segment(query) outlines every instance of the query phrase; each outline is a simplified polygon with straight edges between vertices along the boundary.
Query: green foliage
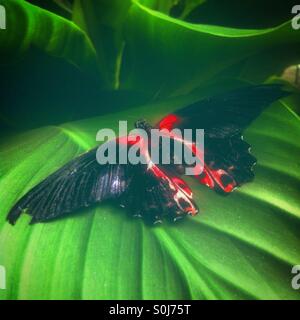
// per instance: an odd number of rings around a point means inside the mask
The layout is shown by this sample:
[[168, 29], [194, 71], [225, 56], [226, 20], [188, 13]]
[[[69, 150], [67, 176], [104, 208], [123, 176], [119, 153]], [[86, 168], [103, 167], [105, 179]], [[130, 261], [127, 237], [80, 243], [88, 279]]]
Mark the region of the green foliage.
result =
[[[194, 24], [172, 17], [164, 12], [168, 11], [160, 8], [163, 4], [176, 2], [125, 0], [99, 1], [91, 0], [75, 0], [72, 10], [73, 22], [20, 0], [2, 1], [10, 13], [8, 17], [8, 32], [1, 33], [0, 46], [5, 53], [18, 53], [27, 49], [31, 46], [36, 47], [56, 56], [62, 57], [80, 67], [97, 73], [103, 88], [112, 89], [125, 89], [145, 91], [154, 96], [164, 97], [174, 94], [186, 93], [203, 84], [228, 68], [233, 68], [237, 63], [251, 61], [251, 69], [262, 69], [267, 62], [269, 75], [278, 72], [278, 67], [266, 61], [265, 56], [260, 57], [259, 52], [280, 52], [283, 61], [295, 59], [291, 52], [298, 52], [300, 39], [297, 32], [291, 28], [290, 21], [277, 27], [257, 30], [231, 28], [209, 25]], [[158, 11], [151, 9], [154, 7], [162, 10]], [[247, 81], [247, 75], [242, 75]], [[191, 5], [192, 1], [185, 5]]]
[[[291, 267], [300, 262], [299, 155], [300, 143], [298, 138], [300, 133], [298, 110], [299, 96], [276, 103], [263, 113], [246, 131], [245, 138], [252, 146], [252, 152], [258, 159], [255, 181], [243, 187], [227, 197], [223, 197], [190, 179], [201, 214], [174, 225], [166, 223], [159, 227], [152, 228], [126, 216], [122, 209], [109, 204], [104, 204], [55, 222], [28, 226], [29, 217], [24, 214], [14, 228], [5, 221], [6, 215], [14, 202], [37, 183], [75, 156], [95, 145], [96, 132], [103, 127], [117, 128], [117, 120], [127, 120], [131, 123], [142, 116], [155, 123], [160, 117], [205, 95], [240, 85], [238, 77], [248, 81], [261, 82], [280, 75], [281, 68], [297, 63], [300, 39], [288, 22], [269, 29], [241, 29], [189, 23], [183, 19], [196, 7], [201, 10], [202, 1], [187, 1], [177, 20], [170, 13], [179, 1], [119, 1], [76, 0], [71, 8], [63, 1], [59, 1], [68, 12], [69, 20], [25, 1], [17, 0], [1, 0], [8, 13], [8, 30], [0, 33], [1, 63], [17, 61], [17, 67], [24, 64], [30, 71], [32, 48], [79, 68], [78, 79], [95, 78], [101, 94], [91, 96], [98, 108], [92, 113], [102, 115], [65, 123], [70, 111], [68, 107], [46, 126], [23, 132], [2, 133], [0, 147], [0, 264], [7, 268], [7, 290], [0, 290], [0, 299], [294, 299], [299, 299], [299, 293], [291, 288]], [[109, 101], [113, 91], [120, 93], [124, 90], [143, 92], [148, 103], [129, 107], [126, 101], [120, 101], [120, 106]], [[27, 93], [20, 96], [30, 115], [38, 108], [51, 109], [48, 100], [38, 105], [28, 99]], [[106, 110], [103, 104], [104, 90], [108, 92]], [[62, 68], [56, 67], [57, 76], [62, 77]], [[57, 94], [49, 85], [49, 97]], [[47, 71], [40, 76], [47, 79]], [[74, 85], [72, 81], [65, 87]]]
[[35, 47], [51, 55], [62, 58], [78, 67], [91, 72], [98, 70], [97, 61], [97, 55], [92, 43], [86, 34], [72, 22], [40, 8], [29, 4], [24, 1], [12, 0], [14, 1], [2, 0], [1, 3], [5, 8], [7, 13], [7, 29], [0, 33], [0, 43], [2, 64], [4, 59], [11, 59], [11, 56], [15, 58], [24, 53], [32, 47]]
[[[299, 185], [300, 177], [298, 168], [299, 140], [299, 120], [286, 103], [273, 105], [247, 130], [245, 138], [253, 145], [253, 153], [259, 158], [254, 183], [249, 184], [227, 197], [222, 197], [190, 180], [201, 213], [196, 217], [174, 225], [165, 224], [160, 227], [147, 227], [141, 221], [128, 218], [122, 210], [108, 204], [100, 205], [62, 220], [28, 227], [29, 217], [24, 215], [14, 228], [5, 222], [5, 215], [16, 200], [38, 182], [76, 155], [95, 145], [95, 134], [100, 127], [117, 128], [118, 119], [131, 119], [140, 113], [154, 122], [159, 116], [187, 103], [190, 99], [186, 98], [134, 109], [129, 109], [123, 112], [54, 127], [38, 129], [16, 136], [1, 146], [1, 167], [5, 171], [0, 181], [1, 206], [0, 235], [0, 263], [7, 266], [9, 289], [1, 293], [3, 298], [42, 299], [71, 298], [97, 299], [184, 298], [204, 299], [259, 298], [277, 299], [282, 298], [297, 299], [300, 294], [291, 288], [291, 266], [298, 263], [300, 234]], [[160, 110], [153, 116], [153, 108]]]

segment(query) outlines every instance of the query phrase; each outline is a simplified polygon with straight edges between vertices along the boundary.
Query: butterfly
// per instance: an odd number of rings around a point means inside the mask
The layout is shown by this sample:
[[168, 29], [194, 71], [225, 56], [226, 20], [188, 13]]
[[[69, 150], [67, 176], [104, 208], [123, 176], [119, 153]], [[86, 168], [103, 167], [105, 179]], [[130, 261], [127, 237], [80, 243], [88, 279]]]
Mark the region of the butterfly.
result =
[[[106, 164], [100, 165], [96, 158], [97, 148], [94, 148], [69, 162], [35, 186], [16, 203], [10, 211], [7, 218], [11, 224], [15, 224], [20, 215], [25, 212], [32, 216], [30, 224], [48, 221], [65, 216], [80, 209], [94, 205], [109, 200], [126, 209], [130, 215], [143, 218], [147, 222], [153, 224], [162, 222], [164, 218], [176, 221], [188, 215], [195, 216], [199, 211], [193, 197], [193, 192], [186, 182], [181, 178], [182, 170], [187, 164], [177, 165], [173, 164], [161, 165], [152, 162], [150, 151], [146, 148], [147, 163], [141, 164]], [[256, 163], [256, 159], [250, 152], [250, 146], [243, 138], [242, 134], [245, 128], [268, 106], [275, 101], [289, 95], [286, 91], [282, 90], [281, 85], [274, 84], [270, 85], [256, 85], [244, 87], [222, 94], [205, 98], [166, 116], [153, 127], [144, 120], [140, 120], [135, 123], [135, 127], [147, 130], [153, 128], [164, 129], [168, 132], [175, 128], [181, 130], [188, 128], [195, 129], [199, 128], [204, 129], [204, 162], [202, 172], [194, 176], [200, 183], [222, 194], [227, 194], [243, 184], [252, 181], [254, 177], [253, 167]], [[116, 142], [125, 146], [129, 146], [129, 139], [125, 137], [119, 137]]]

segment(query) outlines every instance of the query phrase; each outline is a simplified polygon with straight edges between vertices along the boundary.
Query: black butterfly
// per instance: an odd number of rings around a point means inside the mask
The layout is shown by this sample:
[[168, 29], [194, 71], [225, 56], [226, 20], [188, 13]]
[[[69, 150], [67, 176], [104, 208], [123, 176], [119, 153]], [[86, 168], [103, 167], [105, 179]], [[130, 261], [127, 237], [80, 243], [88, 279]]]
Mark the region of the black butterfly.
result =
[[[182, 174], [182, 167], [175, 165], [156, 165], [151, 162], [151, 157], [149, 153], [149, 164], [112, 164], [100, 165], [96, 159], [96, 148], [81, 155], [68, 163], [37, 185], [21, 198], [10, 211], [7, 218], [11, 224], [15, 224], [20, 215], [25, 211], [32, 216], [31, 223], [44, 222], [109, 199], [113, 200], [123, 207], [134, 216], [142, 217], [152, 223], [160, 222], [165, 215], [175, 221], [189, 214], [194, 216], [198, 212], [191, 189], [178, 175]], [[242, 132], [269, 104], [289, 94], [282, 90], [280, 85], [258, 85], [238, 89], [228, 93], [205, 99], [199, 101], [163, 118], [155, 127], [169, 130], [176, 128], [205, 129], [205, 163], [203, 172], [196, 177], [200, 182], [217, 191], [226, 194], [242, 184], [250, 181], [254, 178], [253, 167], [256, 162], [255, 157], [250, 154], [250, 145], [242, 139]], [[152, 127], [144, 121], [137, 121], [135, 127], [148, 130]], [[126, 145], [126, 139], [122, 138], [117, 141]]]

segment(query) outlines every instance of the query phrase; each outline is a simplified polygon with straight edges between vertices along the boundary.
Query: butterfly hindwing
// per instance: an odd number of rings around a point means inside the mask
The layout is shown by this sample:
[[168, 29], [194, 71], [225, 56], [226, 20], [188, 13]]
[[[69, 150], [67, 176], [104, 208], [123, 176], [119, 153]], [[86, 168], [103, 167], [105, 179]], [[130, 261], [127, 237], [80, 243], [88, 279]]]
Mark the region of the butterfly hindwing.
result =
[[204, 169], [201, 175], [196, 177], [200, 182], [206, 185], [210, 188], [225, 193], [231, 192], [234, 188], [253, 179], [254, 175], [252, 170], [253, 166], [256, 162], [256, 158], [250, 153], [250, 145], [244, 141], [242, 135], [243, 131], [252, 121], [256, 119], [265, 108], [275, 101], [288, 95], [289, 93], [282, 90], [281, 85], [274, 84], [272, 85], [260, 85], [245, 87], [223, 94], [203, 99], [164, 117], [157, 125], [157, 128], [171, 130], [175, 128], [183, 130], [186, 129], [204, 129]]

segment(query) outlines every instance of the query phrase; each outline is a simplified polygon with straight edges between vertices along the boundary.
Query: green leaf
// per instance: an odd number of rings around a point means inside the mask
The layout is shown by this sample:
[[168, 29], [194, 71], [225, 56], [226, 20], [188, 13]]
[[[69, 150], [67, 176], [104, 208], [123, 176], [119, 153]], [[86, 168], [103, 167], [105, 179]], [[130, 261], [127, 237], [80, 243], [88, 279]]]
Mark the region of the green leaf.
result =
[[[179, 19], [183, 19], [183, 20], [187, 18], [190, 13], [201, 5], [207, 1], [205, 0], [185, 0], [187, 1], [182, 1], [184, 5], [183, 4], [183, 8], [182, 8], [179, 16], [178, 17]], [[180, 0], [178, 4], [180, 5]]]
[[64, 10], [69, 13], [72, 13], [72, 6], [70, 1], [66, 0], [53, 0], [54, 2]]
[[178, 4], [179, 0], [140, 0], [139, 2], [145, 6], [154, 10], [162, 12], [168, 15], [171, 9], [174, 5]]
[[130, 109], [103, 117], [98, 117], [53, 127], [46, 127], [13, 136], [0, 145], [0, 249], [0, 265], [5, 265], [7, 272], [7, 290], [1, 290], [0, 295], [2, 299], [163, 299], [299, 299], [299, 293], [291, 288], [291, 267], [300, 262], [299, 160], [300, 143], [298, 138], [300, 133], [299, 117], [293, 113], [287, 102], [277, 103], [266, 110], [246, 131], [245, 138], [252, 146], [252, 152], [258, 159], [255, 181], [244, 186], [227, 197], [222, 197], [191, 179], [188, 180], [194, 191], [201, 213], [178, 224], [165, 223], [158, 227], [147, 227], [141, 221], [128, 218], [122, 210], [111, 205], [103, 204], [55, 222], [28, 226], [29, 216], [23, 215], [15, 227], [5, 221], [6, 214], [17, 199], [45, 177], [78, 154], [95, 145], [96, 132], [105, 126], [117, 130], [118, 120], [130, 120], [130, 124], [141, 115], [154, 122], [161, 116], [198, 98], [201, 94], [173, 99], [157, 104]]
[[185, 19], [192, 10], [193, 10], [205, 2], [205, 0], [139, 0], [140, 3], [145, 6], [151, 9], [170, 15], [172, 15], [173, 11], [176, 10], [176, 17], [180, 19]]
[[115, 89], [119, 89], [119, 76], [124, 46], [123, 33], [123, 24], [128, 12], [131, 2], [130, 0], [112, 0], [108, 1], [82, 0], [75, 0], [73, 8], [73, 21], [77, 24], [89, 34], [97, 51], [99, 62], [103, 71], [103, 75], [109, 88]]
[[37, 48], [53, 56], [62, 58], [81, 69], [98, 75], [100, 82], [100, 71], [98, 65], [96, 52], [90, 40], [84, 32], [75, 24], [55, 14], [21, 0], [2, 0], [1, 3], [5, 8], [7, 13], [7, 26], [6, 30], [1, 30], [0, 37], [1, 60], [6, 62], [25, 53], [32, 47]]
[[[189, 92], [195, 87], [203, 85], [207, 80], [212, 78], [225, 69], [264, 50], [282, 50], [283, 56], [290, 53], [290, 47], [299, 48], [300, 39], [297, 32], [291, 28], [290, 21], [277, 27], [257, 30], [241, 29], [188, 23], [151, 9], [134, 0], [126, 20], [125, 43], [121, 73], [121, 88], [142, 88], [151, 92], [155, 97]], [[256, 65], [260, 66], [262, 62], [257, 54]]]
[[[249, 62], [248, 68], [253, 71], [248, 80], [263, 81], [269, 74], [275, 74], [283, 63], [288, 63], [284, 67], [295, 63], [300, 40], [296, 31], [291, 28], [290, 21], [276, 27], [256, 30], [232, 28], [210, 25], [188, 23], [182, 20], [184, 12], [202, 4], [200, 0], [184, 1], [184, 9], [177, 20], [169, 15], [170, 10], [182, 2], [175, 1], [143, 0], [114, 0], [110, 1], [76, 0], [71, 10], [74, 23], [54, 14], [20, 0], [4, 1], [8, 8], [10, 28], [5, 32], [1, 32], [2, 51], [8, 56], [22, 52], [32, 45], [56, 56], [63, 57], [69, 61], [96, 74], [102, 87], [113, 90], [120, 89], [139, 91], [144, 91], [155, 98], [188, 93], [196, 87], [215, 77], [221, 72], [243, 61]], [[275, 53], [279, 58], [279, 64], [273, 59], [268, 59]], [[264, 69], [264, 76], [255, 71]]]

